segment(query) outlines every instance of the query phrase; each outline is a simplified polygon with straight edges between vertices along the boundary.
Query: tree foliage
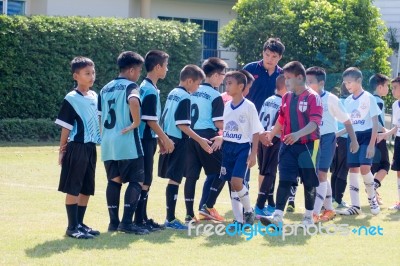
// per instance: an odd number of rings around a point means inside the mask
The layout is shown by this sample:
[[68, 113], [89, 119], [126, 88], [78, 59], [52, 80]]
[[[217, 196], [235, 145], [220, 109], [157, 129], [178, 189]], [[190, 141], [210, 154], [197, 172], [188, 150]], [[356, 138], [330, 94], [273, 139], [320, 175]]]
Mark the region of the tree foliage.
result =
[[234, 48], [238, 53], [238, 63], [242, 65], [260, 58], [263, 44], [268, 37], [280, 37], [286, 48], [281, 64], [295, 60], [302, 62], [307, 67], [316, 65], [326, 68], [328, 75], [327, 89], [340, 85], [341, 74], [347, 67], [354, 66], [359, 67], [365, 74], [364, 82], [368, 82], [368, 77], [373, 73], [390, 74], [390, 67], [387, 59], [391, 54], [391, 50], [385, 40], [385, 34], [387, 30], [380, 16], [379, 10], [372, 4], [373, 0], [239, 0], [233, 9], [238, 13], [237, 19], [232, 21], [223, 29], [222, 38], [224, 46]]

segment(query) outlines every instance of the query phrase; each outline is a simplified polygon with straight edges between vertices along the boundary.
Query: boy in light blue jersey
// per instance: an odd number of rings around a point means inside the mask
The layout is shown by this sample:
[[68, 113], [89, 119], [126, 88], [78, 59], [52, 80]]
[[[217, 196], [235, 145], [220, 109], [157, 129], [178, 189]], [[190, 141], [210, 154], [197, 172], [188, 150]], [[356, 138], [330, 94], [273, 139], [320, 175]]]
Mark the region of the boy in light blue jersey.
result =
[[[344, 107], [335, 95], [325, 90], [326, 74], [325, 69], [318, 67], [311, 67], [306, 70], [306, 79], [307, 85], [319, 94], [322, 102], [323, 112], [320, 128], [320, 147], [317, 156], [317, 166], [319, 185], [316, 189], [316, 197], [314, 205], [313, 218], [315, 223], [322, 221], [328, 221], [334, 218], [336, 214], [333, 208], [332, 201], [332, 192], [330, 184], [327, 178], [328, 170], [332, 162], [336, 145], [337, 121], [342, 122], [351, 139], [350, 148], [350, 152], [353, 153], [357, 152], [359, 147], [350, 119], [346, 112]], [[324, 212], [320, 214], [322, 206], [325, 207]]]
[[67, 236], [78, 239], [88, 239], [101, 233], [85, 225], [83, 221], [90, 195], [94, 195], [95, 187], [95, 172], [97, 156], [96, 149], [96, 144], [100, 144], [100, 130], [98, 121], [96, 108], [97, 104], [97, 94], [89, 88], [92, 87], [95, 80], [95, 70], [93, 61], [85, 57], [76, 57], [71, 62], [71, 69], [74, 79], [77, 83], [77, 87], [66, 95], [63, 102], [55, 123], [62, 127], [60, 140], [59, 161], [61, 168], [60, 180], [58, 190], [67, 194], [65, 202], [68, 220], [68, 226], [66, 232]]
[[212, 149], [209, 145], [210, 141], [201, 137], [190, 128], [191, 123], [190, 108], [190, 94], [196, 92], [201, 82], [205, 77], [204, 73], [198, 66], [192, 65], [187, 65], [182, 70], [180, 74], [180, 81], [179, 85], [171, 91], [168, 95], [164, 109], [160, 120], [160, 124], [163, 130], [167, 135], [174, 142], [175, 148], [173, 152], [168, 154], [160, 154], [158, 169], [158, 175], [163, 178], [170, 179], [166, 188], [166, 197], [167, 215], [165, 225], [168, 228], [183, 230], [187, 230], [187, 226], [175, 217], [175, 210], [179, 187], [183, 177], [185, 166], [185, 161], [187, 141], [189, 137], [195, 140], [206, 152], [211, 153]]
[[[358, 68], [352, 67], [347, 69], [343, 73], [343, 82], [348, 90], [351, 94], [345, 101], [344, 105], [347, 112], [350, 116], [355, 133], [356, 131], [357, 140], [360, 146], [359, 150], [355, 153], [351, 153], [350, 149], [348, 149], [347, 157], [347, 161], [350, 171], [350, 194], [352, 206], [345, 210], [336, 212], [342, 215], [357, 215], [361, 213], [359, 194], [359, 185], [358, 178], [360, 171], [366, 188], [368, 199], [372, 215], [376, 215], [380, 212], [380, 208], [377, 202], [374, 187], [374, 178], [371, 172], [371, 166], [375, 152], [375, 146], [378, 133], [378, 116], [381, 112], [377, 105], [373, 95], [368, 92], [363, 90], [362, 85], [362, 73]], [[348, 147], [350, 142], [348, 139]]]
[[[140, 102], [139, 89], [136, 83], [135, 83], [140, 76], [144, 60], [139, 54], [129, 51], [120, 54], [117, 60], [117, 64], [120, 71], [118, 78], [114, 79], [104, 86], [100, 92], [98, 109], [101, 116], [102, 140], [101, 151], [107, 175], [108, 183], [106, 191], [106, 196], [110, 220], [108, 231], [110, 232], [117, 231], [136, 234], [149, 234], [148, 230], [138, 227], [132, 223], [133, 215], [136, 209], [141, 193], [141, 186], [144, 179], [144, 170], [143, 151], [139, 136], [140, 114]], [[119, 211], [121, 187], [123, 183], [129, 183], [125, 193], [124, 204], [124, 210], [122, 220], [119, 219]]]
[[[191, 94], [191, 127], [195, 133], [204, 138], [209, 139], [218, 136], [218, 132], [223, 126], [222, 118], [224, 109], [224, 104], [221, 95], [217, 89], [222, 83], [224, 78], [227, 65], [221, 58], [211, 57], [201, 65], [206, 77], [204, 81], [195, 93]], [[219, 178], [222, 157], [220, 151], [215, 151], [211, 154], [204, 151], [196, 141], [189, 139], [187, 151], [185, 175], [186, 179], [185, 184], [185, 198], [186, 212], [185, 223], [192, 221], [198, 222], [197, 218], [194, 214], [193, 208], [196, 184], [200, 176], [201, 169], [203, 168], [206, 175], [206, 179], [203, 188], [203, 192], [199, 206], [200, 210], [207, 198], [212, 184], [214, 180]], [[212, 218], [218, 220], [223, 221], [215, 209], [216, 214]], [[214, 189], [219, 190], [219, 185]]]
[[[374, 186], [377, 200], [379, 205], [383, 205], [383, 201], [377, 190], [381, 185], [381, 183], [385, 177], [388, 173], [390, 166], [389, 155], [386, 140], [382, 140], [376, 144], [376, 150], [372, 166], [371, 171], [374, 176]], [[375, 98], [377, 104], [381, 112], [378, 118], [379, 125], [378, 134], [388, 131], [385, 127], [385, 101], [381, 98], [387, 96], [389, 90], [389, 86], [390, 78], [382, 74], [374, 74], [369, 81], [370, 88]]]
[[168, 153], [172, 152], [174, 148], [174, 144], [163, 131], [159, 125], [159, 120], [161, 116], [161, 107], [159, 91], [157, 85], [158, 80], [165, 78], [168, 70], [168, 61], [169, 55], [163, 51], [155, 50], [151, 50], [146, 54], [144, 64], [147, 72], [147, 76], [140, 85], [140, 99], [142, 104], [141, 111], [141, 123], [139, 129], [140, 137], [144, 154], [144, 180], [142, 188], [141, 195], [135, 214], [134, 222], [138, 226], [146, 229], [150, 231], [156, 231], [164, 229], [164, 226], [157, 223], [154, 220], [147, 217], [147, 206], [149, 189], [152, 183], [153, 177], [153, 171], [154, 157], [157, 146], [157, 139], [160, 147], [160, 152], [164, 152]]

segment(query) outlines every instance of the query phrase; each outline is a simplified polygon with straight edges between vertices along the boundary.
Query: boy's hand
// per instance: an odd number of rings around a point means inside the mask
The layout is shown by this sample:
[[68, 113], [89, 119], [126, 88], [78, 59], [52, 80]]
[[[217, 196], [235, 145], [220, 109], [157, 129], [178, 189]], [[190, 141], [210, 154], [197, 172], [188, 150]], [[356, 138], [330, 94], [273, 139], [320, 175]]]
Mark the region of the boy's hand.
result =
[[351, 142], [350, 145], [350, 152], [354, 154], [355, 152], [356, 154], [359, 149], [359, 145], [357, 141], [353, 142]]
[[299, 137], [296, 132], [289, 134], [284, 137], [283, 142], [287, 145], [291, 145], [298, 141]]
[[377, 143], [381, 142], [383, 140], [387, 140], [389, 135], [385, 133], [379, 133], [377, 139]]
[[259, 135], [259, 140], [263, 145], [267, 146], [271, 146], [273, 145], [272, 140], [271, 132], [270, 131], [266, 131], [260, 134]]
[[368, 145], [366, 154], [366, 158], [370, 159], [374, 157], [375, 151], [375, 145], [370, 145], [372, 144]]
[[223, 141], [223, 137], [222, 136], [218, 136], [211, 138], [212, 139], [210, 140], [214, 142], [212, 143], [211, 147], [213, 151], [217, 151], [217, 150], [221, 149], [221, 148]]
[[62, 165], [63, 159], [64, 156], [66, 152], [61, 150], [59, 151], [58, 164], [58, 165]]
[[210, 154], [214, 151], [213, 150], [210, 146], [209, 144], [212, 144], [212, 142], [205, 138], [201, 138], [199, 142], [199, 143], [203, 150], [204, 150], [208, 153]]
[[130, 131], [134, 129], [134, 127], [135, 129], [134, 124], [132, 124], [128, 127], [124, 128], [121, 132], [121, 134], [125, 134]]
[[249, 169], [255, 165], [256, 163], [256, 154], [251, 153], [248, 158], [247, 163]]
[[167, 152], [167, 151], [163, 144], [161, 140], [158, 140], [159, 149], [159, 153], [162, 154], [166, 154]]
[[166, 153], [171, 153], [173, 152], [175, 147], [174, 146], [174, 142], [169, 138], [167, 138], [167, 141], [163, 143], [163, 145], [166, 151]]

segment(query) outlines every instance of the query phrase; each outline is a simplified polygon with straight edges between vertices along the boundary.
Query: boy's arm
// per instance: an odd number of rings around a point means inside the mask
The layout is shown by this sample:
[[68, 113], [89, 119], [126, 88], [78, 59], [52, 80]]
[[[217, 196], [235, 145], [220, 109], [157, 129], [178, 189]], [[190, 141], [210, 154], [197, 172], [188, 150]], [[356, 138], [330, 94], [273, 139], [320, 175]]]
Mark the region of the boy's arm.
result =
[[317, 129], [317, 123], [313, 121], [310, 121], [305, 127], [300, 130], [296, 132], [294, 132], [285, 136], [284, 137], [283, 142], [287, 145], [291, 145], [298, 141], [300, 138], [313, 132]]
[[212, 153], [212, 149], [209, 144], [211, 144], [211, 141], [201, 137], [192, 130], [189, 125], [183, 124], [179, 124], [181, 125], [177, 125], [177, 126], [180, 130], [198, 143], [206, 152], [210, 154]]
[[383, 139], [388, 140], [388, 138], [395, 134], [396, 134], [396, 133], [398, 129], [398, 127], [396, 126], [394, 127], [390, 130], [387, 131], [383, 133], [379, 133], [377, 139], [377, 143], [378, 143], [383, 140]]
[[351, 153], [355, 153], [358, 151], [359, 147], [359, 145], [353, 128], [350, 120], [348, 120], [344, 122], [345, 129], [348, 133], [351, 140], [350, 147], [350, 151]]
[[340, 137], [345, 134], [347, 133], [347, 132], [346, 128], [343, 129], [335, 133], [336, 137]]
[[130, 130], [134, 130], [135, 128], [139, 127], [141, 121], [140, 118], [140, 104], [139, 99], [135, 97], [131, 97], [130, 99], [129, 97], [129, 105], [131, 116], [133, 120], [133, 123], [129, 126], [125, 128], [120, 132], [123, 134], [124, 134], [130, 131]]
[[282, 126], [278, 120], [277, 120], [274, 126], [271, 131], [266, 131], [260, 134], [259, 135], [259, 142], [260, 140], [262, 144], [266, 146], [271, 146], [272, 144], [272, 140], [276, 135], [281, 133], [282, 127]]
[[174, 142], [167, 136], [158, 123], [158, 121], [150, 120], [146, 121], [146, 122], [149, 126], [158, 136], [162, 143], [163, 148], [165, 148], [166, 153], [172, 153], [174, 149]]
[[60, 140], [59, 156], [58, 160], [58, 164], [61, 165], [63, 160], [64, 155], [66, 151], [66, 147], [68, 138], [70, 131], [69, 129], [62, 127], [61, 135]]
[[223, 130], [223, 121], [219, 120], [221, 121], [214, 121], [214, 124], [217, 129], [222, 130]]
[[248, 168], [249, 168], [253, 167], [256, 163], [257, 154], [258, 150], [259, 136], [260, 135], [259, 133], [255, 133], [254, 135], [253, 133], [252, 142], [251, 152], [250, 154], [247, 161]]
[[378, 116], [374, 116], [373, 115], [372, 120], [373, 125], [372, 130], [370, 142], [367, 148], [367, 151], [366, 158], [373, 158], [375, 153], [375, 146], [378, 134]]

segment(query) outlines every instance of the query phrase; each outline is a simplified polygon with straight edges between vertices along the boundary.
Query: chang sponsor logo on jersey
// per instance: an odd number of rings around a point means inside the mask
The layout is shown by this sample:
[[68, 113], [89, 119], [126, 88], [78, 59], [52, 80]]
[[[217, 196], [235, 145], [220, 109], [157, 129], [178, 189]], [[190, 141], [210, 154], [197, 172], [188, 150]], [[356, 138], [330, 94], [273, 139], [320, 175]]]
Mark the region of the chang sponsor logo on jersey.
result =
[[354, 109], [351, 114], [351, 116], [352, 124], [357, 125], [355, 124], [363, 125], [365, 124], [365, 120], [359, 118], [361, 118], [362, 117], [360, 112], [356, 109]]
[[239, 127], [237, 123], [234, 121], [229, 121], [226, 125], [225, 129], [223, 132], [223, 137], [225, 138], [229, 138], [239, 140], [242, 138], [242, 134], [236, 133], [232, 133], [233, 130], [233, 132], [237, 132], [239, 131]]

